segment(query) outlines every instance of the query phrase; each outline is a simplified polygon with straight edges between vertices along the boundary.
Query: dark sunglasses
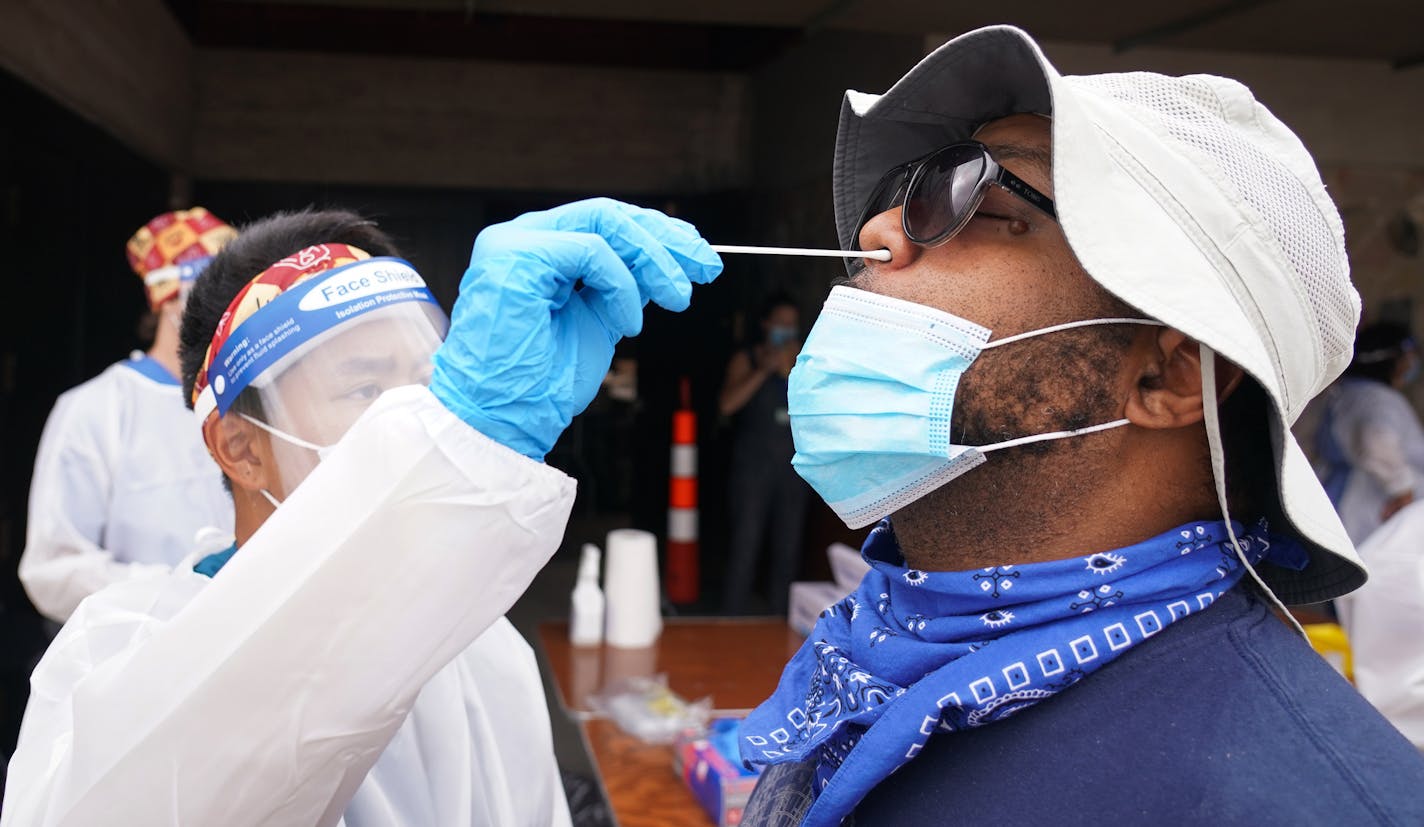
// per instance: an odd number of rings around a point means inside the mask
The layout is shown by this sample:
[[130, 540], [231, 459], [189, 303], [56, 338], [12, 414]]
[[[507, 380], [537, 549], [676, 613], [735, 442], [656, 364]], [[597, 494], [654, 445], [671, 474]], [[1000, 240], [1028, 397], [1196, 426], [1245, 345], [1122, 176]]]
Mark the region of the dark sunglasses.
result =
[[[933, 246], [949, 240], [964, 228], [980, 205], [989, 185], [997, 185], [1057, 219], [1053, 201], [996, 162], [986, 146], [976, 141], [963, 141], [942, 147], [921, 158], [894, 167], [883, 176], [866, 202], [849, 241], [848, 251], [858, 249], [860, 232], [872, 218], [903, 203], [902, 228], [908, 240], [923, 246]], [[846, 259], [847, 270], [854, 275], [866, 266], [863, 258]]]

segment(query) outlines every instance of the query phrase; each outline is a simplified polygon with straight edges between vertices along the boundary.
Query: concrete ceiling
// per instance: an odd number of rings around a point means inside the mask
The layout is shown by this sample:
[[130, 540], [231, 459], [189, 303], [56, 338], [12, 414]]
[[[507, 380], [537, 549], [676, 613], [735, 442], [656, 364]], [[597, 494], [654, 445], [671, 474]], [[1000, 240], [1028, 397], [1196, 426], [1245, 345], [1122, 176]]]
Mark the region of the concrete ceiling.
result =
[[[687, 51], [688, 69], [745, 68], [776, 53], [778, 47], [825, 28], [905, 35], [953, 34], [991, 23], [1015, 23], [1041, 39], [1114, 45], [1121, 50], [1146, 46], [1374, 60], [1405, 70], [1424, 64], [1424, 3], [1419, 0], [1221, 0], [1100, 0], [1068, 4], [1059, 0], [1021, 0], [1004, 12], [997, 3], [941, 0], [716, 0], [712, 2], [668, 2], [664, 0], [167, 0], [170, 7], [200, 45], [273, 47], [271, 29], [297, 21], [316, 22], [338, 36], [344, 27], [373, 28], [417, 51], [420, 39], [439, 29], [437, 52], [449, 52], [448, 38], [462, 31], [478, 40], [480, 28], [505, 27], [498, 39], [509, 45], [518, 40], [613, 38], [619, 47], [637, 52]], [[717, 42], [706, 47], [737, 51], [743, 37], [756, 41], [746, 56], [709, 61], [698, 45], [711, 35]], [[413, 27], [414, 38], [401, 37], [401, 27]], [[590, 55], [603, 54], [594, 44], [584, 44]], [[634, 35], [628, 40], [615, 33], [615, 27]], [[648, 65], [666, 65], [669, 59], [657, 58]], [[590, 57], [587, 62], [626, 62]], [[571, 27], [581, 27], [588, 37], [579, 37]], [[694, 47], [679, 45], [687, 37]], [[627, 62], [643, 63], [631, 55]]]

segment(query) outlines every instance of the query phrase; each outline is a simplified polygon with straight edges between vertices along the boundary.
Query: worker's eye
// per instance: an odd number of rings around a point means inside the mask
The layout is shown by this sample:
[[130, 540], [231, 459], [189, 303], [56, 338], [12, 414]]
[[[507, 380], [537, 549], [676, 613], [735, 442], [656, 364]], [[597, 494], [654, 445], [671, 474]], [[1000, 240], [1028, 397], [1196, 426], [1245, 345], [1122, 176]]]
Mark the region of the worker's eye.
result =
[[352, 401], [369, 402], [373, 401], [382, 393], [382, 388], [376, 383], [366, 383], [351, 388], [345, 392], [341, 394], [339, 398]]

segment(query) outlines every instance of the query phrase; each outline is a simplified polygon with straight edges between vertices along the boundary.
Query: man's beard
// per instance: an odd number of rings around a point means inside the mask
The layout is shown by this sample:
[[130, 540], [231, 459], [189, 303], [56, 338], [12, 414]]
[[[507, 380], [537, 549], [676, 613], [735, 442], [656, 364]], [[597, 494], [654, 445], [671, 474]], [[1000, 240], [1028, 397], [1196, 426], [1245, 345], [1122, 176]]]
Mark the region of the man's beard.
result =
[[[960, 445], [981, 446], [1037, 434], [1080, 429], [1119, 418], [1121, 412], [1114, 388], [1125, 352], [1136, 330], [1126, 325], [1106, 325], [1056, 332], [985, 352], [966, 372], [955, 394], [951, 425], [951, 442]], [[1032, 453], [1045, 453], [1068, 445], [1058, 440], [1031, 444]]]
[[[1088, 435], [1033, 443], [987, 454], [986, 462], [894, 513], [894, 525], [903, 550], [916, 567], [939, 570], [961, 570], [1017, 561], [983, 559], [981, 539], [1020, 535], [1026, 543], [1053, 535], [1054, 504], [1073, 500], [1084, 479], [1111, 461], [1109, 443]], [[986, 352], [966, 373], [956, 393], [951, 423], [953, 444], [980, 446], [1032, 435], [1072, 430], [1110, 422], [1122, 416], [1119, 371], [1136, 330], [1127, 326], [1103, 326], [1062, 331]]]

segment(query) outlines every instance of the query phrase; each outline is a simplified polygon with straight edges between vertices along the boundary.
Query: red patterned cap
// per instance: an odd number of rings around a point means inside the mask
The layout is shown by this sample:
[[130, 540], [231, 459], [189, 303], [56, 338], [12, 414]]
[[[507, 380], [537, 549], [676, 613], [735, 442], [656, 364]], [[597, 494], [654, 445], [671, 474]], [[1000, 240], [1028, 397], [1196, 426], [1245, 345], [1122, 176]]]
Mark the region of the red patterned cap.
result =
[[237, 231], [200, 206], [191, 209], [165, 213], [154, 218], [132, 236], [125, 248], [130, 267], [144, 280], [151, 309], [155, 310], [178, 293], [181, 281], [194, 277], [222, 246], [237, 236]]

